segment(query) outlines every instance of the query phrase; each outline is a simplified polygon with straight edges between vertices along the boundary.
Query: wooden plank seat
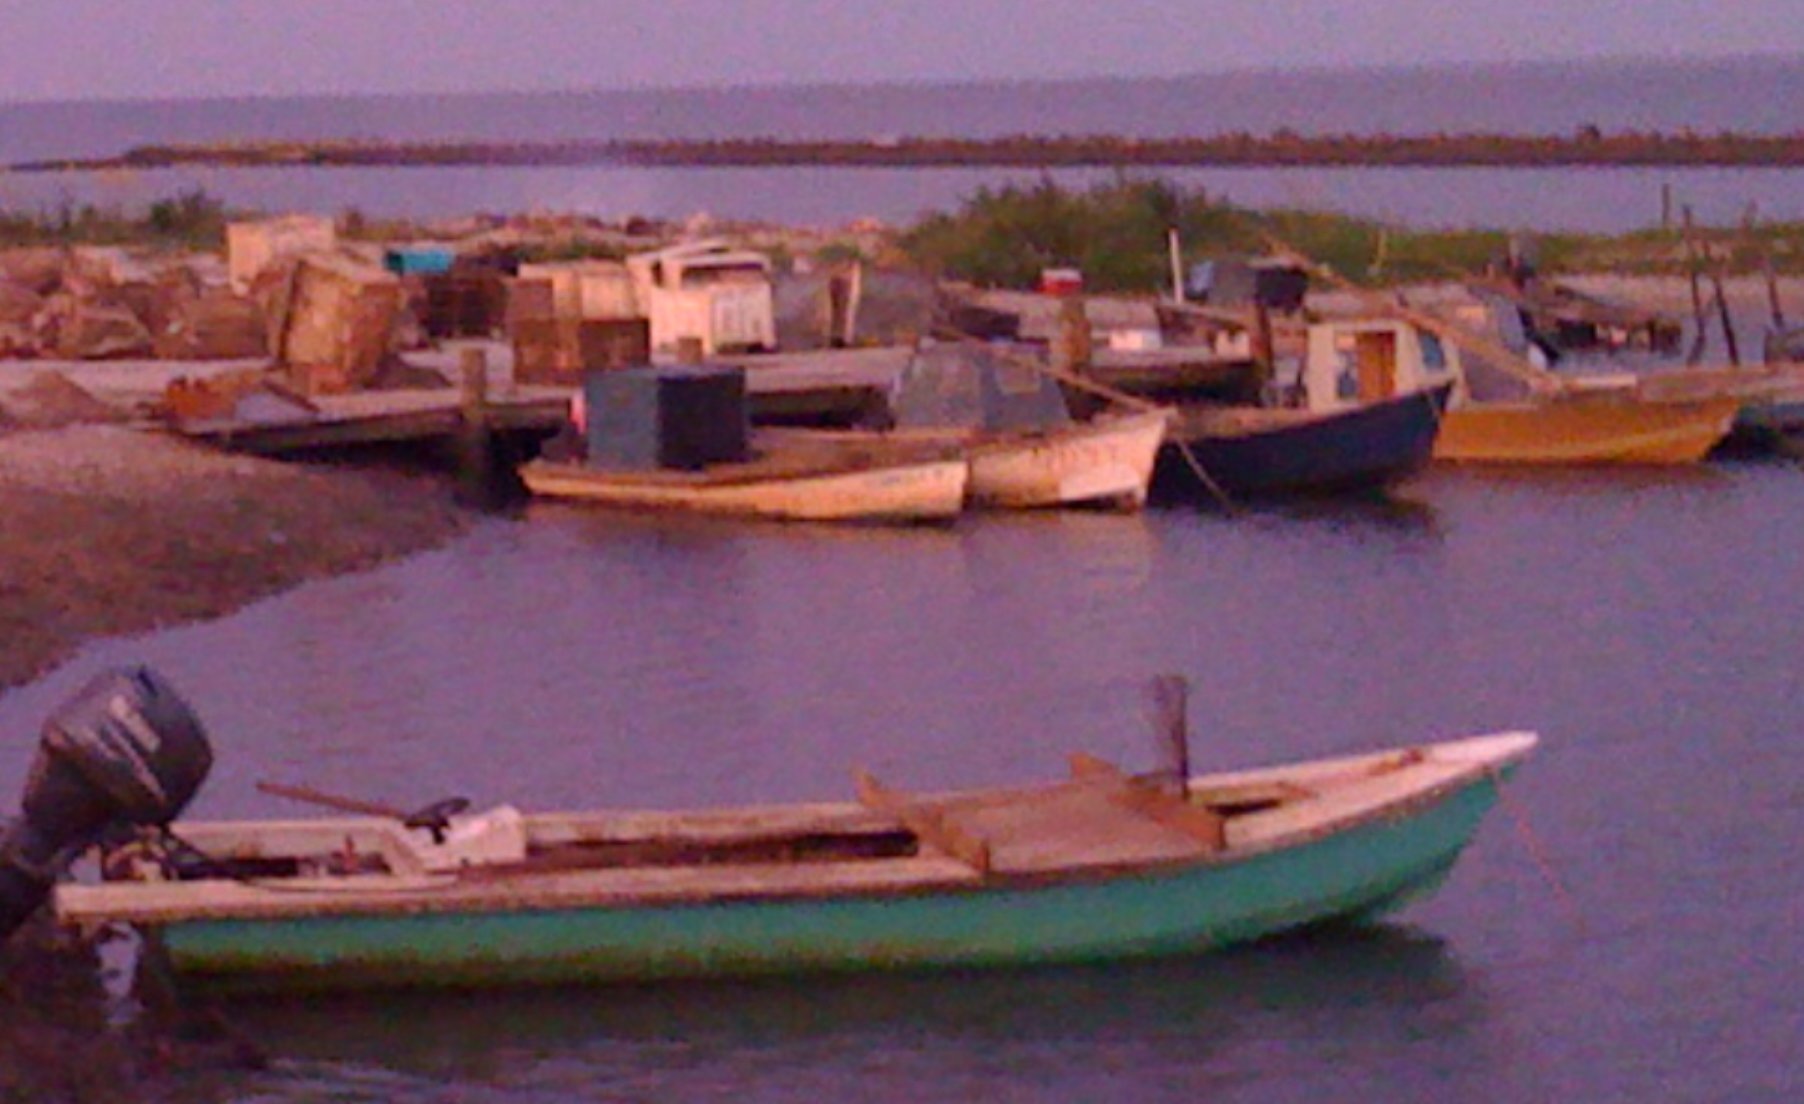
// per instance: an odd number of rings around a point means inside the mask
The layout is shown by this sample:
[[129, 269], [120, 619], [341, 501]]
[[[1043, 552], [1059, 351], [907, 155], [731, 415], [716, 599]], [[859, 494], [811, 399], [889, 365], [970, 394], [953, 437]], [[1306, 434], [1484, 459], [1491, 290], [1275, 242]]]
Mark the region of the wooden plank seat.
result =
[[860, 801], [895, 816], [927, 846], [966, 863], [983, 874], [1028, 874], [1093, 866], [1102, 867], [1194, 858], [1220, 849], [1219, 819], [1200, 807], [1188, 816], [1180, 799], [1161, 800], [1162, 795], [1144, 796], [1134, 780], [1119, 772], [1098, 772], [1063, 783], [942, 798], [914, 796], [883, 786], [862, 771], [856, 776]]
[[1114, 764], [1083, 752], [1072, 753], [1069, 761], [1074, 777], [1094, 779], [1110, 784], [1109, 797], [1125, 807], [1167, 826], [1190, 835], [1210, 851], [1219, 851], [1225, 845], [1224, 818], [1208, 806], [1193, 803], [1180, 793], [1162, 788], [1154, 781], [1130, 775]]

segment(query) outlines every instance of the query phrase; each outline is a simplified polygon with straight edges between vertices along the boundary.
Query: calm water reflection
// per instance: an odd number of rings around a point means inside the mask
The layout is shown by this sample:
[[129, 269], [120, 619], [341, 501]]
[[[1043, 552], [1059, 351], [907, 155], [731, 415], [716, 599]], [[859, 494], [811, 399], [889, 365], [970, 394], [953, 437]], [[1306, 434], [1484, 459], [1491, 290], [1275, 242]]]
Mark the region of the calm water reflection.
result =
[[1271, 1058], [1327, 1045], [1339, 1057], [1339, 1072], [1315, 1081], [1315, 1091], [1358, 1084], [1377, 1089], [1415, 1059], [1460, 1051], [1462, 1037], [1487, 1018], [1485, 986], [1465, 975], [1444, 943], [1419, 933], [1387, 929], [1276, 943], [1214, 958], [1093, 968], [901, 977], [827, 978], [808, 983], [685, 984], [603, 991], [519, 992], [479, 1002], [426, 999], [255, 1004], [234, 1009], [238, 1021], [252, 1036], [278, 1036], [290, 1042], [275, 1079], [291, 1088], [362, 1085], [372, 1099], [431, 1099], [450, 1088], [475, 1086], [524, 1097], [775, 1100], [1044, 1098], [1185, 1100], [1267, 1080], [1259, 1068]]
[[419, 998], [233, 1009], [279, 1061], [242, 1089], [253, 1100], [799, 1099], [1636, 1100], [1795, 1099], [1804, 1015], [1804, 898], [1793, 855], [1804, 834], [1804, 742], [1797, 738], [1804, 617], [1795, 550], [1804, 546], [1804, 475], [1784, 464], [1737, 464], [1685, 472], [1509, 476], [1436, 471], [1389, 504], [1225, 514], [1190, 510], [973, 519], [947, 531], [843, 531], [623, 517], [546, 506], [490, 523], [454, 546], [372, 574], [308, 586], [215, 623], [96, 646], [43, 681], [0, 698], [0, 794], [11, 803], [42, 716], [99, 665], [147, 660], [182, 685], [209, 722], [221, 757], [198, 815], [273, 815], [295, 811], [252, 785], [271, 777], [410, 806], [451, 792], [533, 808], [701, 804], [847, 796], [854, 765], [911, 788], [1055, 776], [1078, 747], [1137, 766], [1152, 761], [1143, 686], [1154, 672], [1189, 674], [1196, 760], [1232, 766], [1508, 727], [1538, 728], [1547, 741], [1441, 895], [1405, 914], [1407, 927], [1286, 943], [1214, 958], [1089, 970]]

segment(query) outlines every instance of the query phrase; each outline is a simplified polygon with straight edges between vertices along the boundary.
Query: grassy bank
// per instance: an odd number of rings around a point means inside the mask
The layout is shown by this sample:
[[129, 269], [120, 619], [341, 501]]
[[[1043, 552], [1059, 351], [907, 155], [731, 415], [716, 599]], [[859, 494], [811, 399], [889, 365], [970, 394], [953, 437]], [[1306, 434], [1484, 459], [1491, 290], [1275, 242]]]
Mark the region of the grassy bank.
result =
[[[939, 275], [996, 287], [1033, 287], [1043, 268], [1067, 266], [1082, 269], [1087, 287], [1104, 292], [1147, 293], [1170, 287], [1167, 230], [1177, 229], [1186, 261], [1266, 252], [1276, 238], [1357, 281], [1374, 284], [1434, 280], [1482, 273], [1508, 255], [1511, 242], [1507, 231], [1414, 229], [1324, 212], [1241, 207], [1159, 179], [1123, 177], [1085, 190], [1069, 190], [1052, 182], [978, 190], [954, 212], [927, 215], [901, 234], [900, 245], [917, 264]], [[1727, 274], [1756, 274], [1770, 264], [1781, 273], [1804, 273], [1804, 223], [1769, 223], [1751, 227], [1698, 227], [1688, 235], [1677, 228], [1652, 229], [1619, 235], [1561, 233], [1536, 236], [1533, 243], [1541, 269], [1550, 273], [1603, 271], [1631, 275], [1684, 275], [1694, 258]]]
[[231, 217], [223, 201], [197, 188], [152, 202], [142, 210], [63, 200], [49, 207], [27, 211], [12, 210], [0, 211], [0, 246], [81, 245], [152, 245], [199, 250], [223, 250], [225, 242], [225, 226]]

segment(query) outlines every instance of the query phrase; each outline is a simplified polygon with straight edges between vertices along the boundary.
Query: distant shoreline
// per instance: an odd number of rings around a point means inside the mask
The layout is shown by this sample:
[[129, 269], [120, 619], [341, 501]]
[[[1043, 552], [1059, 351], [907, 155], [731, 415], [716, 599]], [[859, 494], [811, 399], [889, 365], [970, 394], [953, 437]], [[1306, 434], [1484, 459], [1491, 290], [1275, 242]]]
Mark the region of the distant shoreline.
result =
[[1260, 167], [1741, 167], [1804, 168], [1804, 134], [1603, 133], [1592, 127], [1565, 136], [1489, 134], [1379, 135], [1302, 135], [1285, 129], [1265, 136], [1237, 133], [1195, 138], [1141, 138], [1104, 135], [975, 139], [882, 137], [865, 140], [804, 141], [767, 138], [716, 140], [623, 140], [527, 142], [441, 141], [430, 142], [302, 141], [143, 145], [106, 157], [33, 160], [8, 166], [9, 171], [25, 173], [186, 167], [555, 166], [602, 165], [669, 167]]

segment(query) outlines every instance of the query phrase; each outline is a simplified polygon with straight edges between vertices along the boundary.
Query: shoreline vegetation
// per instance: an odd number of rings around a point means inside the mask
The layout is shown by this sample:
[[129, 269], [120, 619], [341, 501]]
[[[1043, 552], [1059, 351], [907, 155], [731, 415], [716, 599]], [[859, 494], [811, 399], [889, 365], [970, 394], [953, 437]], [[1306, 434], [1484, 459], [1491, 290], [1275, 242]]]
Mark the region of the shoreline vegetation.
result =
[[676, 167], [830, 166], [839, 167], [1572, 167], [1804, 167], [1804, 131], [1778, 134], [1625, 131], [1608, 134], [1589, 124], [1565, 135], [1478, 133], [1408, 135], [1304, 134], [1284, 128], [1261, 136], [1242, 131], [1206, 137], [1060, 136], [1016, 135], [984, 139], [896, 136], [833, 140], [723, 139], [396, 142], [359, 140], [263, 141], [142, 145], [111, 156], [36, 160], [7, 166], [13, 172], [91, 171], [189, 166], [274, 167], [614, 165]]
[[[1123, 168], [1109, 178], [1079, 189], [1051, 179], [977, 187], [951, 210], [924, 212], [905, 226], [857, 225], [832, 229], [761, 226], [760, 237], [781, 271], [804, 252], [841, 260], [854, 256], [992, 288], [1030, 289], [1048, 266], [1081, 268], [1088, 288], [1098, 293], [1159, 294], [1170, 285], [1167, 233], [1175, 231], [1190, 259], [1264, 253], [1277, 238], [1360, 284], [1380, 286], [1485, 275], [1520, 242], [1522, 231], [1490, 227], [1414, 227], [1316, 209], [1246, 207], [1202, 188], [1183, 186], [1148, 171]], [[1759, 276], [1804, 274], [1804, 222], [1761, 220], [1751, 205], [1737, 225], [1691, 224], [1683, 199], [1663, 190], [1661, 211], [1647, 228], [1611, 234], [1565, 231], [1531, 232], [1537, 267], [1546, 274], [1609, 273], [1624, 276]], [[196, 188], [132, 209], [67, 200], [39, 210], [0, 209], [0, 248], [112, 246], [223, 252], [228, 221], [266, 214], [232, 209], [218, 197]], [[565, 228], [558, 242], [518, 245], [519, 260], [620, 259], [625, 238], [671, 232], [664, 222], [633, 217], [611, 223], [582, 215], [548, 216]], [[370, 217], [349, 208], [338, 213], [339, 232], [352, 241], [461, 240], [473, 232], [504, 233], [532, 222], [532, 216], [479, 215], [438, 222]]]

